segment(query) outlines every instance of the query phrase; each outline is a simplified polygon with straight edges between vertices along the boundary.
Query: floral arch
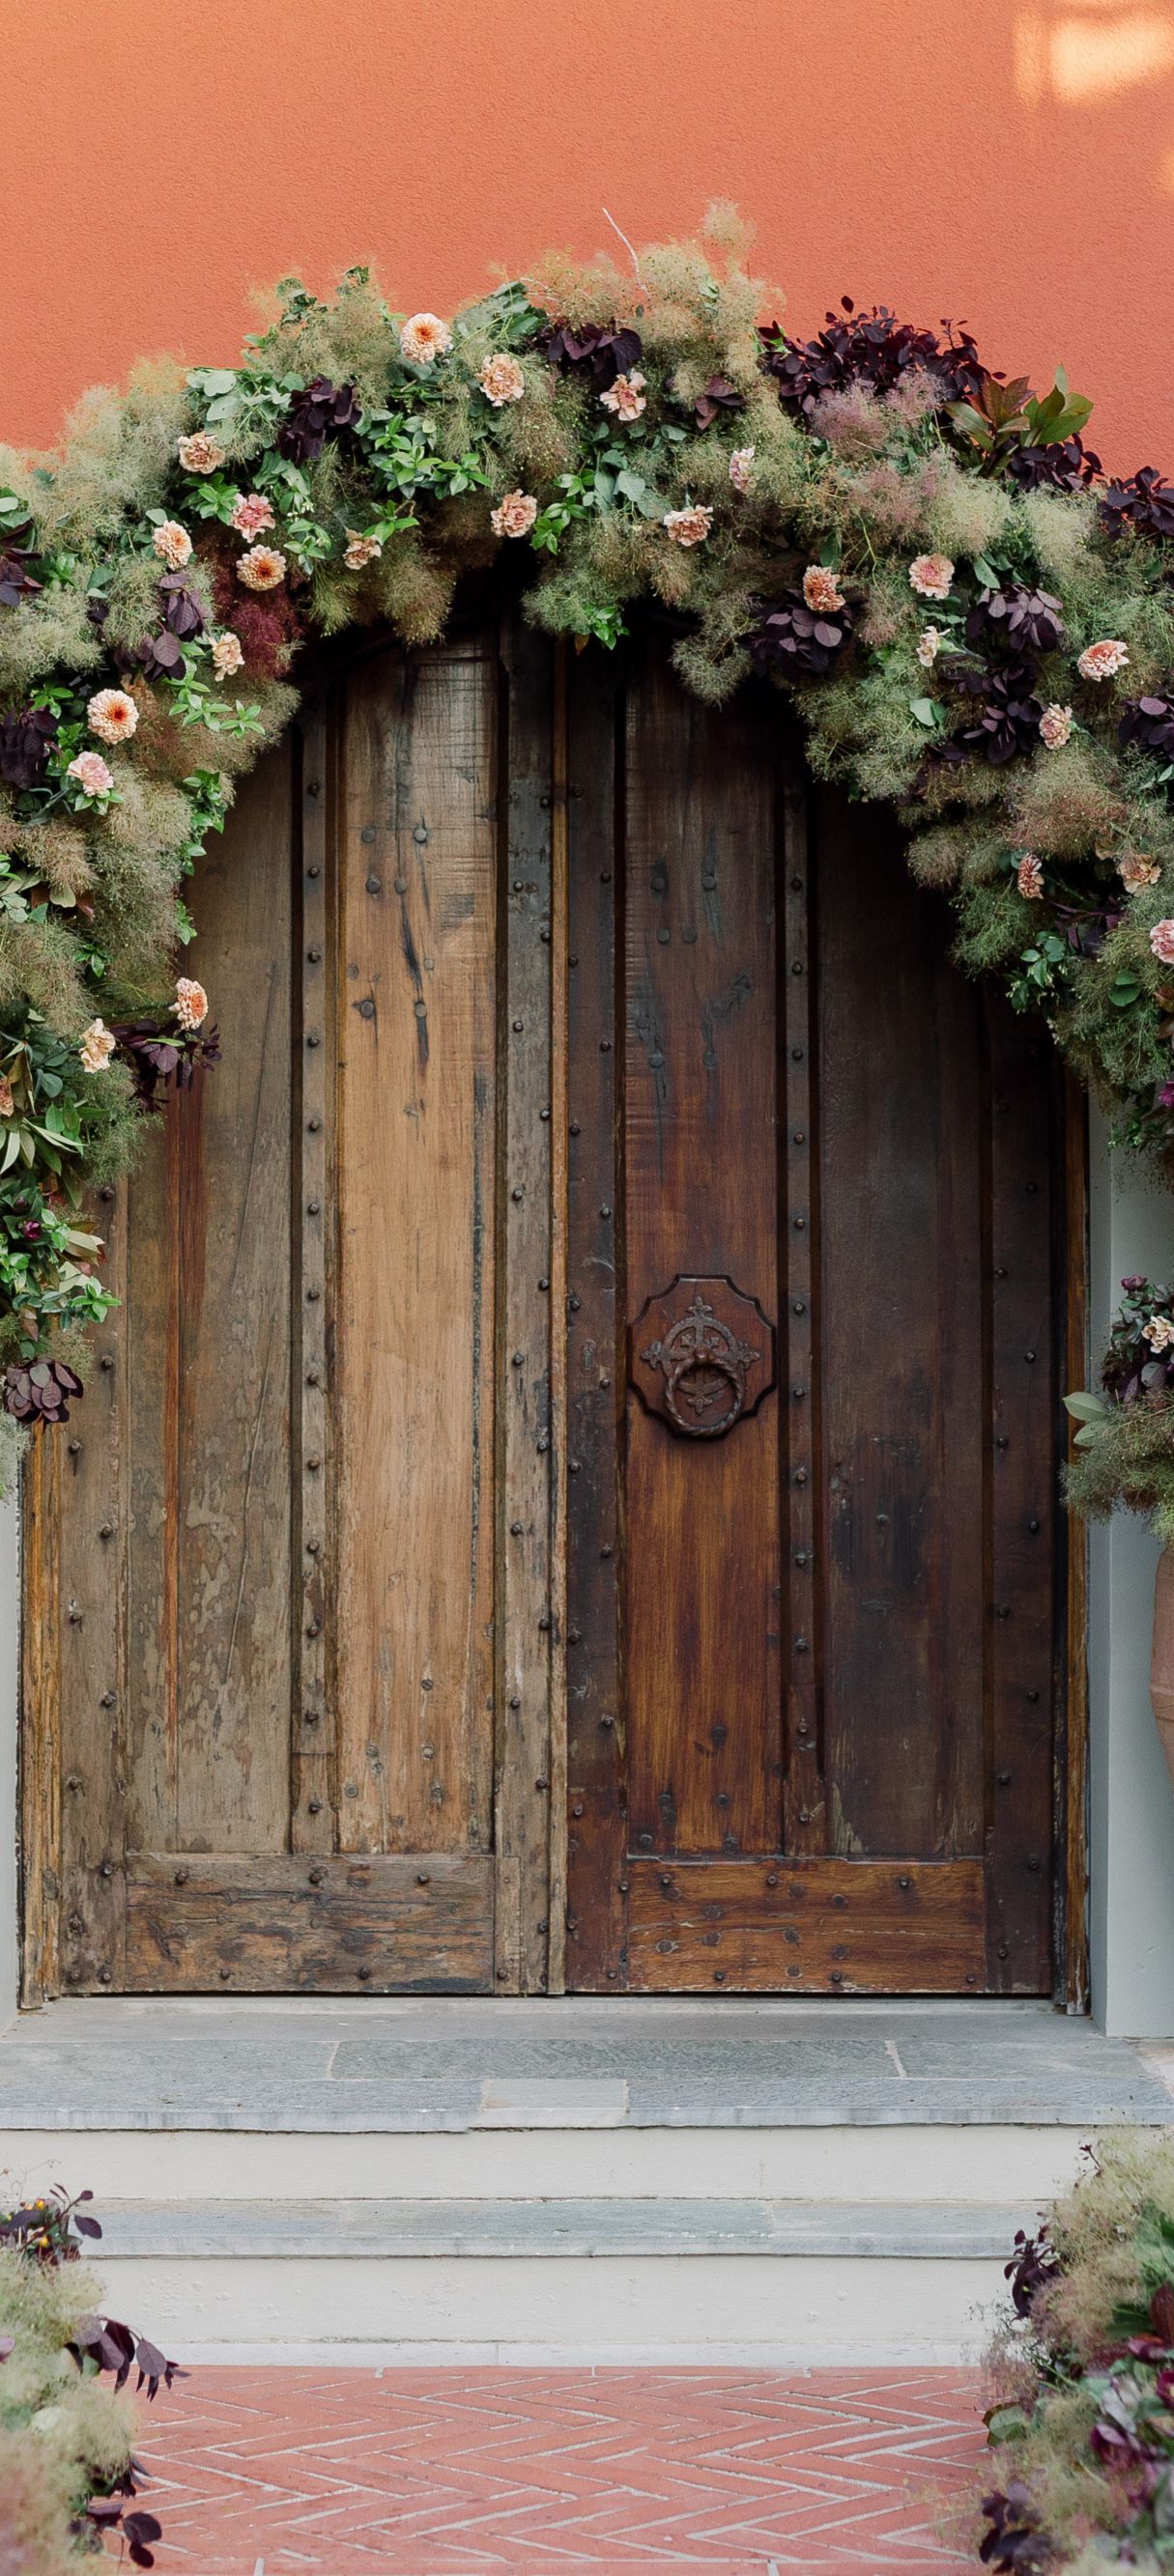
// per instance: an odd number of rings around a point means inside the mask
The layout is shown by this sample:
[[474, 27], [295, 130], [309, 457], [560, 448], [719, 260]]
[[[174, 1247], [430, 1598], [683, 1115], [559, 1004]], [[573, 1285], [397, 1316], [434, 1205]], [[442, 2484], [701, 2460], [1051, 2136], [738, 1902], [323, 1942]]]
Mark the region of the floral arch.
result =
[[174, 969], [191, 934], [182, 886], [246, 770], [292, 715], [298, 644], [352, 625], [386, 619], [408, 643], [441, 633], [458, 577], [509, 548], [529, 557], [528, 615], [545, 628], [610, 648], [641, 595], [679, 612], [677, 667], [706, 699], [724, 700], [752, 667], [771, 674], [800, 707], [814, 770], [900, 808], [915, 876], [951, 891], [963, 963], [998, 975], [1110, 1104], [1118, 1141], [1162, 1154], [1174, 1136], [1174, 491], [1153, 468], [1108, 484], [1083, 437], [1090, 408], [1059, 375], [1046, 396], [988, 371], [964, 327], [933, 333], [845, 303], [807, 343], [764, 321], [775, 294], [746, 272], [743, 228], [718, 209], [701, 242], [640, 252], [631, 271], [553, 259], [445, 321], [391, 313], [366, 270], [350, 270], [328, 304], [289, 280], [235, 369], [142, 366], [124, 394], [90, 394], [52, 459], [0, 456], [0, 1340], [8, 1478], [26, 1424], [61, 1422], [81, 1388], [86, 1331], [109, 1306], [84, 1196], [128, 1163], [144, 1110], [219, 1052], [200, 982]]

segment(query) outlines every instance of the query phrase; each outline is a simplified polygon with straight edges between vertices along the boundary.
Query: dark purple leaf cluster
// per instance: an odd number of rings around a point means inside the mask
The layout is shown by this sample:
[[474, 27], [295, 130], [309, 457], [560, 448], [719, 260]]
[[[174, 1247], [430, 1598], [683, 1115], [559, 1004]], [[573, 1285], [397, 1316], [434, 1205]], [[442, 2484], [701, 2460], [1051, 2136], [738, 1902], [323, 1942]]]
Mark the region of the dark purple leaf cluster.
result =
[[1099, 511], [1102, 522], [1111, 536], [1118, 537], [1129, 527], [1140, 534], [1159, 539], [1174, 539], [1174, 486], [1164, 482], [1159, 469], [1147, 465], [1131, 477], [1110, 483], [1099, 499]]
[[937, 747], [934, 756], [957, 767], [968, 757], [979, 757], [995, 768], [1038, 749], [1041, 703], [1034, 693], [1034, 671], [1028, 663], [1018, 661], [995, 666], [970, 663], [964, 657], [951, 656], [938, 666], [965, 694], [980, 702], [974, 718]]
[[1102, 1387], [1114, 1402], [1124, 1405], [1136, 1403], [1166, 1404], [1174, 1391], [1174, 1340], [1167, 1346], [1159, 1328], [1156, 1349], [1147, 1328], [1168, 1323], [1174, 1332], [1174, 1290], [1136, 1273], [1122, 1279], [1123, 1297], [1115, 1316], [1102, 1369]]
[[149, 2399], [153, 2399], [161, 2382], [170, 2389], [176, 2376], [186, 2376], [155, 2344], [120, 2321], [99, 2316], [84, 2316], [77, 2321], [73, 2338], [66, 2347], [80, 2368], [88, 2363], [99, 2371], [113, 2373], [117, 2390], [125, 2385], [133, 2368], [137, 2372], [136, 2393], [146, 2388]]
[[276, 436], [279, 453], [300, 466], [319, 458], [328, 437], [337, 437], [358, 426], [361, 410], [357, 388], [352, 382], [338, 387], [324, 376], [319, 376], [291, 397], [287, 413]]
[[24, 709], [0, 717], [0, 780], [17, 790], [30, 790], [39, 785], [45, 773], [51, 748], [56, 738], [57, 729], [55, 717], [46, 709]]
[[1061, 2268], [1058, 2255], [1048, 2239], [1048, 2233], [1045, 2225], [1037, 2237], [1030, 2237], [1022, 2230], [1016, 2231], [1013, 2255], [1004, 2268], [1004, 2276], [1010, 2284], [1012, 2300], [1016, 2313], [1021, 2317], [1029, 2317], [1036, 2294], [1056, 2278]]
[[33, 533], [32, 521], [26, 521], [18, 528], [6, 530], [0, 549], [0, 606], [16, 606], [21, 598], [39, 591], [42, 586], [28, 570], [29, 564], [36, 559], [36, 549], [25, 542]]
[[82, 2238], [100, 2239], [102, 2232], [99, 2222], [84, 2209], [94, 2196], [88, 2189], [72, 2198], [57, 2184], [49, 2195], [0, 2213], [0, 2245], [37, 2261], [55, 2266], [79, 2258]]
[[966, 640], [979, 651], [1002, 650], [1021, 657], [1028, 653], [1059, 650], [1066, 641], [1061, 601], [1044, 591], [1011, 583], [997, 589], [984, 589], [966, 617]]
[[852, 630], [851, 612], [846, 606], [834, 611], [810, 609], [799, 590], [789, 590], [776, 599], [758, 598], [752, 604], [757, 622], [745, 637], [756, 669], [761, 672], [773, 671], [787, 678], [824, 674], [832, 668]]
[[68, 1421], [70, 1402], [81, 1398], [83, 1391], [81, 1379], [60, 1359], [37, 1361], [31, 1364], [9, 1363], [4, 1374], [3, 1404], [5, 1411], [18, 1421], [54, 1425]]
[[639, 364], [644, 349], [640, 335], [630, 326], [589, 323], [575, 326], [563, 319], [549, 324], [538, 333], [535, 346], [561, 372], [585, 376], [595, 394], [609, 390], [618, 375], [626, 375]]
[[718, 375], [713, 375], [695, 399], [693, 407], [699, 430], [704, 431], [721, 415], [733, 416], [745, 408], [745, 397], [732, 382]]
[[934, 333], [900, 321], [885, 305], [858, 312], [851, 298], [843, 297], [840, 311], [828, 311], [823, 331], [808, 341], [793, 340], [777, 323], [762, 330], [764, 371], [775, 380], [781, 404], [809, 423], [821, 396], [863, 383], [875, 396], [891, 392], [911, 371], [927, 375], [939, 390], [941, 405], [974, 392], [987, 375], [970, 332], [944, 321], [941, 327], [947, 337], [944, 344]]
[[1064, 440], [1046, 444], [1028, 442], [1013, 446], [1002, 460], [1002, 469], [1011, 481], [1024, 490], [1045, 489], [1068, 493], [1088, 486], [1101, 472], [1101, 458], [1077, 434]]
[[113, 1031], [120, 1050], [129, 1059], [139, 1097], [150, 1105], [159, 1105], [158, 1094], [174, 1077], [177, 1090], [190, 1088], [198, 1068], [216, 1065], [222, 1056], [217, 1025], [190, 1032], [163, 1031], [155, 1020], [145, 1019], [114, 1024]]
[[1021, 2481], [1011, 2480], [1005, 2490], [997, 2491], [982, 2499], [982, 2512], [990, 2526], [978, 2552], [983, 2565], [994, 2571], [994, 2576], [1040, 2576], [1056, 2563], [1053, 2546], [1036, 2519], [1029, 2489]]
[[182, 641], [196, 638], [203, 632], [208, 620], [208, 606], [186, 571], [180, 570], [162, 575], [157, 587], [166, 627], [170, 633]]
[[165, 627], [153, 635], [149, 634], [143, 637], [134, 649], [134, 659], [149, 680], [165, 679], [175, 681], [184, 679], [187, 666], [179, 639]]
[[1119, 722], [1117, 735], [1122, 744], [1168, 759], [1174, 756], [1174, 698], [1164, 694], [1145, 696], [1124, 706]]
[[[128, 2512], [122, 2499], [124, 2495], [135, 2496], [138, 2492], [138, 2462], [132, 2462], [130, 2469], [108, 2494], [92, 2496], [86, 2508], [84, 2522], [96, 2536], [109, 2531], [120, 2536], [128, 2543], [127, 2556], [135, 2568], [152, 2569], [155, 2563], [154, 2554], [149, 2544], [162, 2538], [162, 2526], [154, 2514], [134, 2507]], [[100, 2548], [100, 2539], [93, 2544]]]

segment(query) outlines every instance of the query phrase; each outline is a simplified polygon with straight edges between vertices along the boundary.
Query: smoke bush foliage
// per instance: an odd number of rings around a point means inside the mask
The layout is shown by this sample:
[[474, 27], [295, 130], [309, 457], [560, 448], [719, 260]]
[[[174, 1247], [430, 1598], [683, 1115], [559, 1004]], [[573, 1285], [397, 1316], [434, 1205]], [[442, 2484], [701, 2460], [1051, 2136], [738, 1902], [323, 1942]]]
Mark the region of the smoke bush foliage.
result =
[[643, 601], [672, 615], [681, 678], [715, 704], [759, 668], [799, 707], [815, 772], [899, 807], [917, 875], [954, 893], [962, 962], [999, 975], [1017, 1007], [1039, 1011], [1079, 1072], [1106, 1096], [1121, 1140], [1162, 1152], [1174, 1138], [1174, 824], [1174, 496], [1153, 467], [1106, 490], [1083, 438], [1089, 407], [1059, 376], [1045, 395], [990, 373], [965, 330], [931, 331], [846, 305], [807, 343], [762, 320], [778, 300], [747, 268], [745, 227], [718, 208], [702, 241], [641, 250], [630, 268], [553, 257], [445, 322], [391, 312], [367, 270], [350, 270], [328, 301], [287, 279], [235, 368], [140, 367], [125, 392], [88, 395], [54, 457], [0, 456], [0, 1366], [9, 1421], [54, 1414], [52, 1362], [107, 1310], [99, 1244], [81, 1214], [87, 1184], [132, 1158], [153, 1028], [152, 1092], [216, 1054], [198, 981], [172, 979], [190, 930], [183, 883], [230, 804], [234, 781], [290, 719], [298, 649], [308, 637], [384, 620], [410, 645], [442, 634], [459, 577], [505, 555], [528, 571], [526, 613], [547, 630], [613, 650]]

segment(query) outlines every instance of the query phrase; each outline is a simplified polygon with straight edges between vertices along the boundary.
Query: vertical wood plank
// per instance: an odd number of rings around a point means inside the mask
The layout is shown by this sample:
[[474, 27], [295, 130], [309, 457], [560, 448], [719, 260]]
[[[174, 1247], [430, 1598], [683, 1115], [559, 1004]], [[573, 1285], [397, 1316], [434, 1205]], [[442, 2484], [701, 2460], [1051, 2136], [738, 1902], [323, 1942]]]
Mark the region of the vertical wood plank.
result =
[[553, 673], [550, 642], [517, 620], [505, 630], [504, 653], [508, 676], [505, 942], [502, 1059], [505, 1073], [501, 1171], [502, 1409], [500, 1516], [501, 1653], [497, 1758], [496, 1843], [502, 1858], [518, 1865], [520, 1902], [514, 1956], [499, 1939], [496, 1974], [500, 1985], [524, 1992], [542, 1991], [548, 1975], [551, 1748], [550, 1738], [551, 1496], [551, 860]]
[[993, 987], [985, 995], [990, 1064], [990, 1180], [991, 1202], [988, 1669], [987, 1987], [996, 1994], [1050, 1990], [1052, 1925], [1054, 1560], [1056, 1499], [1056, 1358], [1052, 1320], [1052, 1096], [1040, 1058], [1049, 1041], [1041, 1028], [1018, 1019]]
[[[1063, 1999], [1071, 2013], [1088, 2010], [1088, 1733], [1089, 1711], [1088, 1656], [1088, 1534], [1071, 1513], [1058, 1528], [1066, 1550], [1065, 1618], [1058, 1677], [1064, 1716], [1063, 1838], [1065, 1879], [1062, 1933]], [[1065, 1392], [1089, 1385], [1088, 1122], [1087, 1096], [1069, 1070], [1064, 1078], [1065, 1236], [1064, 1387]], [[1067, 1424], [1070, 1444], [1078, 1426]]]
[[816, 1500], [822, 1469], [822, 1398], [817, 1301], [820, 1276], [815, 997], [807, 778], [797, 756], [782, 777], [781, 915], [784, 932], [778, 1030], [784, 1097], [780, 1160], [781, 1274], [779, 1435], [786, 1506], [787, 1561], [780, 1585], [780, 1618], [786, 1691], [785, 1714], [784, 1849], [799, 1854], [823, 1851], [826, 1831], [821, 1718], [824, 1568], [816, 1564]]
[[320, 700], [302, 720], [298, 785], [301, 826], [295, 925], [292, 1134], [293, 1438], [291, 1469], [293, 1612], [291, 1849], [325, 1853], [336, 1848], [336, 1699], [331, 1687], [335, 1567], [330, 1542], [334, 1467], [330, 1386], [334, 1156], [335, 971], [329, 823], [333, 805], [326, 709]]
[[337, 992], [338, 1244], [336, 1407], [338, 1430], [337, 1709], [341, 1848], [356, 1852], [484, 1851], [490, 1847], [494, 1589], [493, 1471], [494, 1421], [495, 1034], [497, 661], [493, 637], [481, 635], [428, 655], [378, 655], [348, 682]]
[[614, 661], [586, 655], [572, 671], [569, 826], [569, 979], [568, 1214], [569, 1302], [567, 1368], [568, 1438], [578, 1471], [571, 1483], [567, 1541], [568, 1910], [567, 1983], [591, 1992], [626, 1987], [627, 1826], [623, 1774], [624, 1721], [619, 1660], [619, 1478], [624, 1376], [621, 1342], [624, 1311], [620, 1092], [623, 1058], [616, 1040], [616, 926], [622, 902], [622, 847], [616, 828], [622, 694]]
[[35, 1433], [22, 1469], [22, 1720], [20, 1749], [22, 1942], [22, 2001], [28, 2009], [52, 1999], [60, 1987], [60, 1908], [62, 1891], [60, 1847], [60, 1638], [59, 1633], [61, 1512], [59, 1435]]
[[567, 638], [563, 637], [553, 647], [551, 858], [551, 971], [549, 1112], [551, 1268], [549, 1346], [550, 1396], [550, 1647], [548, 1692], [550, 1735], [548, 1992], [563, 1993], [566, 1986], [568, 1807], [567, 1639], [568, 1407], [567, 1402], [569, 1294], [568, 1188], [569, 997], [571, 967], [569, 941], [569, 719]]
[[121, 1989], [125, 1981], [125, 1688], [128, 1539], [126, 1496], [126, 1186], [101, 1191], [98, 1217], [107, 1244], [103, 1280], [119, 1301], [95, 1336], [85, 1397], [57, 1438], [62, 1529], [60, 1621], [61, 1699], [60, 1772], [62, 1887], [61, 1959], [64, 1983], [72, 1991]]
[[129, 1516], [126, 1697], [127, 1835], [130, 1848], [168, 1851], [177, 1847], [179, 1732], [178, 1600], [180, 1543], [179, 1368], [180, 1294], [179, 1234], [175, 1216], [179, 1185], [180, 1135], [173, 1111], [151, 1121], [128, 1187], [128, 1308], [124, 1371], [129, 1447]]

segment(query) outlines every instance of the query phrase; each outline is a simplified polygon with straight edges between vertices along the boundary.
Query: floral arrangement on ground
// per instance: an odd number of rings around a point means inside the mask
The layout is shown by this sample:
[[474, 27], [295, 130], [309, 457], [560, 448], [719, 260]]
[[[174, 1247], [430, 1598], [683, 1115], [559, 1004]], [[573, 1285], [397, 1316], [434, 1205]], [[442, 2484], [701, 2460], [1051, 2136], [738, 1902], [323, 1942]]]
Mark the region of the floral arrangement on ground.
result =
[[1153, 467], [1108, 483], [1084, 437], [1090, 406], [1059, 375], [1045, 396], [988, 370], [964, 326], [933, 332], [845, 302], [813, 340], [787, 335], [772, 291], [747, 272], [745, 229], [719, 209], [700, 242], [633, 253], [630, 267], [553, 258], [455, 316], [391, 313], [366, 269], [350, 270], [329, 303], [289, 280], [235, 368], [143, 365], [124, 393], [87, 396], [54, 458], [0, 454], [0, 1339], [7, 1479], [24, 1424], [63, 1421], [81, 1388], [86, 1333], [110, 1305], [84, 1195], [128, 1164], [147, 1109], [215, 1059], [219, 1044], [200, 982], [174, 970], [191, 933], [184, 883], [246, 770], [292, 716], [297, 649], [307, 638], [382, 619], [412, 644], [441, 634], [459, 576], [505, 553], [528, 566], [527, 614], [547, 629], [610, 649], [643, 599], [675, 614], [681, 677], [709, 700], [725, 700], [752, 670], [770, 675], [800, 708], [815, 772], [900, 808], [916, 877], [951, 892], [964, 964], [999, 976], [1017, 1007], [1040, 1012], [1073, 1065], [1111, 1104], [1119, 1140], [1161, 1154], [1174, 1137], [1174, 490]]
[[102, 2237], [88, 2190], [72, 2198], [60, 2190], [0, 2213], [0, 2562], [15, 2576], [58, 2576], [96, 2554], [110, 2564], [103, 2542], [109, 2534], [133, 2567], [151, 2569], [161, 2529], [157, 2517], [139, 2502], [146, 2474], [134, 2452], [136, 2425], [127, 2384], [154, 2397], [159, 2385], [183, 2376], [156, 2346], [121, 2322], [94, 2312], [97, 2284], [81, 2262], [87, 2242]]
[[1006, 2272], [1011, 2294], [990, 2355], [993, 2401], [986, 2415], [989, 2449], [981, 2464], [979, 2558], [997, 2576], [1042, 2576], [1065, 2569], [1093, 2576], [1110, 2564], [1157, 2575], [1174, 2566], [1174, 2134], [1120, 2131], [1096, 2150], [1085, 2149], [1085, 2169], [1072, 2191], [1053, 2207], [1035, 2239], [1020, 2234]]

